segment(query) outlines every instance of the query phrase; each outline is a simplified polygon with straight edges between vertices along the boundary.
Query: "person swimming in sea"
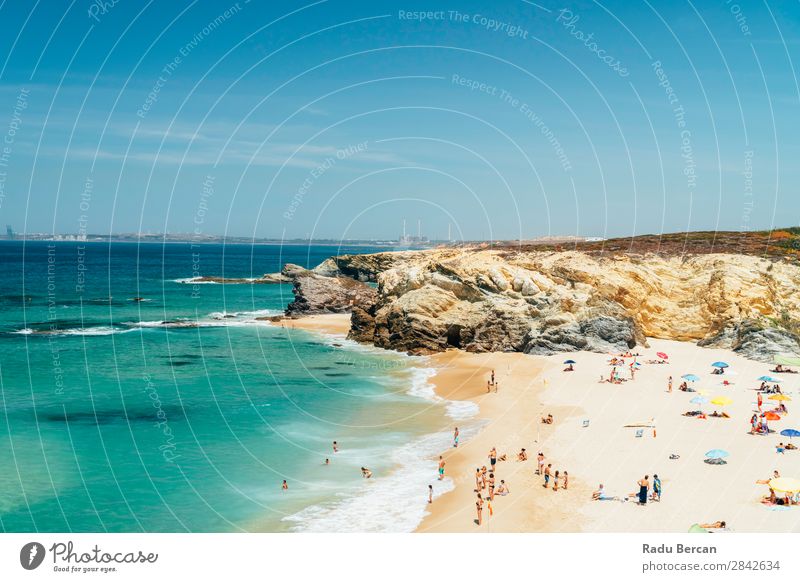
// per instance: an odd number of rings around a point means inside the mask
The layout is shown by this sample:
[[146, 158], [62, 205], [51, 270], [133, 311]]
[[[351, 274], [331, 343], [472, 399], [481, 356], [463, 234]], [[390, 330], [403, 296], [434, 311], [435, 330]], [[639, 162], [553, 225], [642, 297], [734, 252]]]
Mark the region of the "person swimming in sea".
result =
[[372, 472], [368, 469], [365, 467], [361, 467], [362, 477], [368, 479], [372, 477]]

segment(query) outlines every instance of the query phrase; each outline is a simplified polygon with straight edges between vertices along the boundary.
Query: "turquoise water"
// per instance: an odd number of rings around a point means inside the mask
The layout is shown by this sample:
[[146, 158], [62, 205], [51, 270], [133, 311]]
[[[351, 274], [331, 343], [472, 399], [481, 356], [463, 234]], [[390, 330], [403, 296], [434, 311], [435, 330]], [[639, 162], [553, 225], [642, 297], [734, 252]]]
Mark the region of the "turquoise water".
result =
[[[411, 365], [408, 357], [300, 331], [274, 327], [256, 318], [280, 312], [291, 299], [290, 285], [196, 285], [176, 282], [198, 274], [248, 278], [279, 270], [286, 261], [313, 267], [331, 254], [370, 251], [362, 248], [168, 244], [0, 242], [0, 379], [2, 383], [0, 411], [0, 529], [7, 531], [252, 531], [373, 529], [374, 516], [398, 494], [409, 496], [391, 480], [413, 485], [412, 507], [401, 506], [397, 523], [380, 522], [385, 529], [410, 529], [423, 510], [415, 498], [424, 499], [428, 473], [435, 475], [435, 464], [427, 457], [446, 444], [444, 433], [464, 411], [454, 411], [429, 395], [425, 370]], [[366, 485], [358, 469], [366, 464], [378, 477]], [[339, 441], [342, 451], [333, 456], [331, 441]], [[280, 490], [282, 479], [288, 480], [289, 491]]]

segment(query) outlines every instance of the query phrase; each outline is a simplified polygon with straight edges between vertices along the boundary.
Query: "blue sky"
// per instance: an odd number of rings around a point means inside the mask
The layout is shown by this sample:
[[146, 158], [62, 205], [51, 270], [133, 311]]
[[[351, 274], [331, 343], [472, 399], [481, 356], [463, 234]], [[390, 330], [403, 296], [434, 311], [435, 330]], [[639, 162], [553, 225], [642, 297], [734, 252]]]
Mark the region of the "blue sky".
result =
[[18, 1], [0, 3], [0, 219], [20, 232], [174, 232], [269, 237], [396, 238], [406, 217], [411, 231], [421, 218], [424, 235], [470, 239], [517, 239], [552, 234], [610, 236], [704, 229], [758, 229], [799, 223], [798, 175], [800, 3], [745, 1], [491, 2], [251, 2]]

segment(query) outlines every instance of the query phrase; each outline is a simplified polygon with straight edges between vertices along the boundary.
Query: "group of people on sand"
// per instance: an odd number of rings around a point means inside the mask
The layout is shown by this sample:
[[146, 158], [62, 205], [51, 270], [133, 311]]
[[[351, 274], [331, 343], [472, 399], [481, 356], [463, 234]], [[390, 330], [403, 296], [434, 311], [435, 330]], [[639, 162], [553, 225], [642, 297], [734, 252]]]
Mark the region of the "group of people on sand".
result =
[[493, 513], [492, 503], [496, 496], [505, 496], [510, 494], [510, 488], [502, 478], [497, 484], [495, 473], [496, 466], [498, 461], [506, 461], [507, 455], [498, 455], [496, 448], [494, 446], [488, 453], [490, 469], [485, 466], [476, 469], [475, 478], [475, 491], [477, 495], [476, 504], [476, 509], [477, 517], [475, 522], [478, 526], [482, 525], [482, 521], [484, 505], [487, 505], [490, 515], [494, 514]]
[[487, 393], [492, 392], [492, 388], [495, 393], [498, 391], [498, 383], [495, 376], [495, 371], [491, 370], [490, 378], [487, 382]]
[[[558, 491], [560, 489], [568, 490], [569, 486], [569, 475], [567, 471], [553, 470], [552, 463], [546, 463], [544, 454], [540, 451], [537, 456], [537, 467], [535, 474], [543, 477], [543, 488], [548, 489], [552, 481], [552, 491]], [[527, 459], [527, 453], [524, 458]], [[526, 451], [523, 448], [522, 452]]]
[[655, 473], [651, 482], [649, 474], [637, 481], [638, 491], [630, 493], [625, 498], [621, 499], [606, 492], [603, 483], [599, 484], [598, 489], [592, 492], [592, 500], [596, 501], [617, 500], [622, 501], [635, 500], [638, 505], [646, 505], [648, 501], [655, 502], [660, 502], [662, 495], [662, 481]]
[[[778, 495], [772, 487], [769, 487], [769, 494], [761, 498], [761, 503], [772, 506], [790, 506], [800, 504], [800, 492], [782, 492], [782, 495]], [[781, 476], [778, 470], [774, 470], [771, 478], [756, 481], [756, 484], [764, 484], [769, 486], [770, 480], [780, 478]]]
[[634, 497], [639, 505], [646, 505], [649, 499], [654, 502], [660, 502], [662, 494], [662, 484], [660, 479], [657, 474], [654, 474], [652, 484], [651, 483], [648, 475], [646, 475], [636, 483], [639, 487], [638, 493], [631, 493], [628, 497]]

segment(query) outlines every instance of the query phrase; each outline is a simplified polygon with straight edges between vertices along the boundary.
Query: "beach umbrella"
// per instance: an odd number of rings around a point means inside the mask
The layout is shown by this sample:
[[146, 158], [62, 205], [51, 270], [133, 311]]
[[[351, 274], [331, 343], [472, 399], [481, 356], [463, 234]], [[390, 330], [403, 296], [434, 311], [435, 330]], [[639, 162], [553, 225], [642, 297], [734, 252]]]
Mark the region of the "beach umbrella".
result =
[[708, 398], [704, 396], [694, 396], [690, 401], [690, 403], [697, 404], [705, 404], [709, 402]]
[[791, 397], [788, 396], [780, 393], [768, 397], [768, 399], [778, 401], [791, 401]]
[[577, 362], [571, 359], [569, 359], [565, 361], [564, 360], [563, 364], [576, 364]]
[[682, 376], [682, 378], [688, 381], [695, 382], [700, 380], [700, 377], [694, 374], [687, 374]]
[[712, 367], [717, 368], [725, 368], [729, 367], [729, 364], [721, 361], [717, 361], [712, 364]]
[[779, 379], [777, 379], [770, 376], [764, 375], [766, 376], [762, 376], [757, 379], [759, 381], [771, 383], [779, 383], [782, 381]]
[[733, 403], [733, 400], [724, 396], [717, 396], [711, 400], [711, 403], [720, 406], [726, 406]]
[[657, 352], [657, 357], [659, 357], [661, 359], [669, 359], [669, 355], [663, 352]]
[[776, 421], [781, 419], [781, 418], [777, 413], [771, 412], [767, 412], [764, 416], [765, 419], [771, 421]]
[[771, 489], [775, 491], [791, 493], [800, 491], [800, 480], [792, 478], [781, 477], [770, 480], [768, 484]]
[[706, 452], [705, 456], [710, 459], [721, 459], [729, 456], [729, 453], [727, 451], [719, 449], [714, 449]]
[[708, 530], [700, 526], [700, 525], [696, 523], [692, 525], [688, 531], [688, 533], [709, 533]]
[[791, 438], [800, 436], [800, 431], [793, 429], [786, 429], [782, 431], [781, 430], [780, 435], [785, 436]]

